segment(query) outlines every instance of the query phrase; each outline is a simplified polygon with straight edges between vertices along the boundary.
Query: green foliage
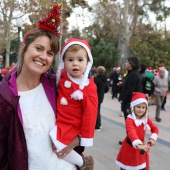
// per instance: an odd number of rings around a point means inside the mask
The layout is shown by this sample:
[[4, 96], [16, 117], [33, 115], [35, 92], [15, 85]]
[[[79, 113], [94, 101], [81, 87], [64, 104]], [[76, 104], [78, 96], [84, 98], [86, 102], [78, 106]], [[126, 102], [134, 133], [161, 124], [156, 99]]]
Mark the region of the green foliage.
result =
[[154, 31], [151, 27], [150, 25], [142, 25], [139, 32], [134, 36], [131, 39], [129, 47], [130, 47], [131, 54], [136, 56], [139, 58], [140, 62], [146, 64], [147, 66], [151, 66], [154, 68], [158, 68], [160, 64], [160, 63], [164, 63], [166, 67], [166, 68], [170, 69], [170, 47], [169, 49], [170, 44], [170, 40], [167, 40], [169, 39], [163, 37], [161, 32], [159, 31]]
[[100, 41], [94, 45], [95, 44], [91, 45], [93, 58], [94, 60], [94, 66], [98, 67], [98, 66], [102, 65], [103, 66], [108, 70], [109, 70], [117, 63], [115, 63], [117, 59], [116, 58], [117, 54], [117, 50], [115, 48], [113, 43], [106, 42], [102, 40]]

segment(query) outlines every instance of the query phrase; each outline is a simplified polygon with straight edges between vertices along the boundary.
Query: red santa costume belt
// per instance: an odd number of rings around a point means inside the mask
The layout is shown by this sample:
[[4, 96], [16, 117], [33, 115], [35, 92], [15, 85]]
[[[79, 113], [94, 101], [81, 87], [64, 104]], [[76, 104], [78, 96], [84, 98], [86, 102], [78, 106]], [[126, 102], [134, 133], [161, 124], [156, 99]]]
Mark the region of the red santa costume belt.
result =
[[[133, 146], [132, 143], [129, 138], [126, 138], [126, 142], [131, 146]], [[145, 141], [140, 141], [144, 144], [145, 144]]]

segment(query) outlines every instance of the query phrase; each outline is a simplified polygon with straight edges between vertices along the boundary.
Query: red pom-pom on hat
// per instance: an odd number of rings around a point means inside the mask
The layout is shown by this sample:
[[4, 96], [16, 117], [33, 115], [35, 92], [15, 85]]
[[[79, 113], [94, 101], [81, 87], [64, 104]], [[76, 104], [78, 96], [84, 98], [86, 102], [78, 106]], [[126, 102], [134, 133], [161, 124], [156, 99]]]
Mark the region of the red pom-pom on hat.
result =
[[154, 73], [155, 75], [159, 74], [159, 70], [158, 69], [154, 69]]
[[147, 71], [151, 71], [150, 72], [152, 71], [152, 67], [149, 66], [147, 69]]

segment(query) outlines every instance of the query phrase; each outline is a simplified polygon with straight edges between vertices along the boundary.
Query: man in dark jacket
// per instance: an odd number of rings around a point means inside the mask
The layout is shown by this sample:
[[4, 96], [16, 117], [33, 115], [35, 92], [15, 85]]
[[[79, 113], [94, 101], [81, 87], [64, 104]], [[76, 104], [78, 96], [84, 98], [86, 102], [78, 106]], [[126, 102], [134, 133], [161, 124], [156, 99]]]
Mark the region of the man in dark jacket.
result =
[[138, 59], [135, 57], [128, 57], [126, 62], [125, 65], [126, 69], [128, 72], [128, 73], [123, 82], [122, 86], [122, 90], [120, 95], [119, 100], [121, 102], [122, 106], [122, 110], [124, 114], [125, 119], [125, 121], [129, 113], [126, 111], [130, 109], [130, 104], [133, 91], [134, 92], [140, 92], [142, 91], [141, 82], [141, 77], [138, 71], [139, 67]]
[[107, 78], [105, 74], [106, 71], [104, 67], [103, 66], [99, 66], [97, 69], [97, 75], [94, 79], [94, 81], [97, 87], [98, 103], [98, 113], [96, 123], [95, 129], [96, 131], [100, 131], [101, 129], [101, 119], [100, 110], [101, 104], [103, 101], [104, 97], [104, 93], [108, 92], [109, 88], [107, 84]]
[[118, 65], [115, 69], [115, 70], [111, 75], [111, 79], [113, 83], [112, 86], [112, 99], [117, 98], [118, 90], [118, 85], [117, 85], [119, 81], [119, 78], [118, 80], [120, 73], [121, 69]]

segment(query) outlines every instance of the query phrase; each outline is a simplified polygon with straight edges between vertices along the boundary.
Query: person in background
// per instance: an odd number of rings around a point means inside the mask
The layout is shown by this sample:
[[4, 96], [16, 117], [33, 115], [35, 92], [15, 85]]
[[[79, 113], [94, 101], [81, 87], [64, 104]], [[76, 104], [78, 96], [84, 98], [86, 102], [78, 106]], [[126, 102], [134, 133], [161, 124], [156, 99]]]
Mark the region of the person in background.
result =
[[[162, 111], [166, 111], [165, 107], [166, 101], [168, 94], [168, 92], [167, 92], [164, 97], [162, 102], [161, 109]], [[167, 80], [168, 82], [168, 76], [169, 74], [167, 70], [162, 63], [159, 68], [160, 69], [164, 69], [165, 73], [165, 77]]]
[[105, 72], [106, 74], [106, 70], [105, 67], [101, 66], [97, 67], [97, 74], [95, 78], [94, 77], [94, 81], [97, 87], [98, 103], [98, 111], [96, 123], [95, 127], [95, 131], [100, 131], [101, 129], [101, 115], [100, 111], [101, 105], [103, 101], [104, 97], [104, 93], [107, 93], [109, 90], [109, 88], [107, 84], [107, 78]]
[[93, 58], [91, 53], [91, 49], [87, 41], [79, 39], [74, 38], [70, 38], [63, 46], [61, 50], [60, 61], [58, 65], [57, 74], [56, 72], [57, 78], [58, 91], [57, 102], [57, 114], [56, 125], [50, 132], [50, 136], [52, 140], [58, 151], [62, 150], [63, 159], [79, 166], [80, 170], [85, 170], [89, 168], [89, 170], [93, 170], [94, 161], [92, 156], [87, 156], [83, 157], [73, 150], [72, 150], [67, 154], [67, 149], [65, 153], [63, 150], [75, 137], [79, 135], [80, 139], [80, 146], [87, 147], [92, 146], [93, 144], [94, 131], [96, 122], [98, 101], [97, 95], [97, 91], [93, 75], [89, 80], [88, 75], [93, 63]]
[[[160, 77], [159, 76], [159, 69], [154, 69], [153, 71], [155, 79], [156, 78]], [[156, 105], [156, 98], [154, 94], [153, 95], [152, 102], [153, 100], [152, 105]]]
[[143, 93], [143, 87], [145, 82], [146, 76], [145, 74], [147, 73], [145, 73], [147, 68], [146, 65], [142, 64], [140, 64], [140, 68], [139, 71], [142, 81], [141, 80], [142, 90]]
[[[56, 118], [56, 77], [48, 72], [47, 71], [50, 67], [54, 59], [54, 56], [59, 52], [59, 34], [60, 12], [61, 4], [55, 4], [50, 6], [49, 7], [49, 13], [38, 22], [38, 28], [29, 31], [24, 38], [24, 41], [20, 47], [17, 65], [4, 77], [2, 82], [0, 85], [0, 170], [40, 170], [38, 169], [46, 170], [57, 170], [76, 170], [76, 166], [62, 159], [57, 158], [61, 156], [56, 154], [55, 150], [52, 150], [52, 142], [49, 135], [50, 130], [54, 127]], [[77, 136], [69, 145], [66, 149], [70, 150], [79, 144], [79, 138]]]
[[[138, 92], [133, 92], [131, 101], [130, 106], [130, 113], [127, 118], [126, 121], [126, 137], [123, 142], [119, 152], [116, 160], [116, 164], [120, 167], [120, 170], [149, 170], [145, 168], [147, 168], [149, 163], [146, 156], [147, 153], [141, 154], [140, 151], [143, 150], [146, 152], [151, 148], [149, 147], [154, 146], [158, 136], [159, 131], [155, 124], [152, 121], [148, 116], [148, 103], [146, 98], [146, 94]], [[145, 139], [145, 134], [147, 130], [151, 131], [151, 134], [148, 141], [149, 142], [145, 143], [144, 141]], [[150, 146], [146, 144], [150, 143]]]
[[154, 99], [153, 99], [154, 97], [153, 92], [154, 94], [154, 89], [155, 87], [153, 82], [154, 78], [154, 73], [153, 75], [152, 70], [153, 72], [152, 67], [148, 67], [146, 72], [146, 76], [143, 87], [143, 93], [147, 94], [148, 100], [148, 104], [149, 106], [153, 104], [154, 103]]
[[157, 78], [159, 77], [159, 70], [158, 69], [154, 69], [153, 73], [154, 71], [154, 77]]
[[141, 84], [141, 77], [138, 71], [139, 67], [139, 63], [137, 57], [131, 56], [133, 57], [128, 57], [126, 62], [125, 65], [126, 69], [128, 72], [127, 76], [125, 77], [123, 81], [122, 88], [120, 95], [119, 100], [122, 104], [122, 107], [124, 115], [125, 121], [127, 117], [129, 113], [128, 114], [127, 110], [130, 109], [130, 103], [133, 91], [134, 92], [141, 92], [142, 89]]
[[154, 79], [155, 89], [154, 94], [156, 98], [156, 111], [155, 118], [157, 122], [161, 122], [160, 114], [161, 106], [164, 100], [164, 98], [168, 91], [168, 82], [166, 77], [165, 79], [165, 72], [164, 68], [161, 68], [160, 66], [159, 71], [159, 77]]
[[[129, 56], [131, 57], [128, 57], [126, 62], [125, 65], [127, 71], [128, 71], [127, 75], [124, 79], [122, 85], [122, 89], [119, 98], [119, 100], [121, 104], [121, 108], [123, 112], [125, 121], [129, 113], [128, 111], [130, 108], [130, 104], [133, 92], [140, 92], [142, 91], [141, 80], [142, 82], [141, 77], [138, 70], [139, 69], [139, 65], [138, 58], [133, 56]], [[122, 144], [122, 141], [119, 141], [119, 144]]]
[[96, 72], [96, 67], [92, 67], [92, 68], [89, 73], [88, 78], [91, 78], [89, 77], [94, 76], [95, 78]]
[[118, 65], [115, 69], [116, 70], [112, 73], [111, 78], [112, 82], [113, 80], [112, 89], [112, 99], [117, 98], [118, 92], [118, 84], [119, 80], [118, 80], [120, 73], [121, 69]]
[[113, 84], [112, 76], [115, 71], [115, 67], [113, 67], [112, 70], [112, 72], [110, 76], [110, 84], [109, 84], [111, 88]]

